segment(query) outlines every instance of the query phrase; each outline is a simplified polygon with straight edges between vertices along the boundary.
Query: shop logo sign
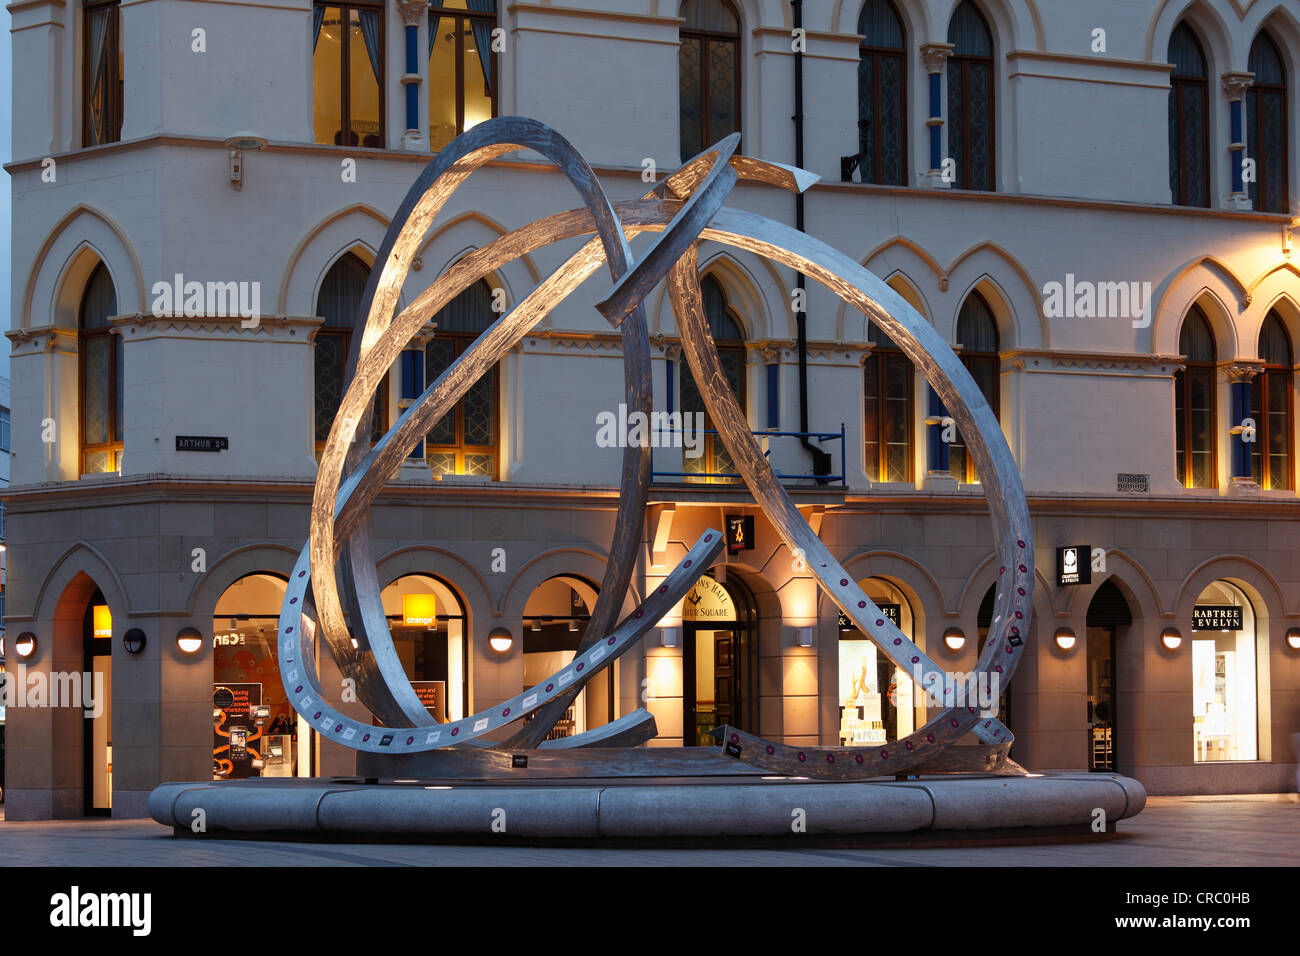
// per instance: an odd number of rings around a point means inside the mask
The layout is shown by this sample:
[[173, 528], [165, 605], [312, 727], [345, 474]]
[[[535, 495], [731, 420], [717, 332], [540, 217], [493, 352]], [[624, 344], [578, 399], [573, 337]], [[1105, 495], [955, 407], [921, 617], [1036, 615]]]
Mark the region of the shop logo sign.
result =
[[728, 552], [732, 554], [754, 549], [754, 515], [728, 515], [726, 519]]
[[1056, 549], [1057, 563], [1057, 586], [1070, 586], [1091, 583], [1092, 566], [1089, 560], [1092, 549], [1088, 545], [1062, 546]]
[[1241, 606], [1225, 605], [1194, 605], [1192, 630], [1239, 631], [1243, 629], [1243, 621], [1242, 610]]
[[[901, 603], [884, 603], [878, 605], [884, 619], [890, 622], [896, 627], [901, 627]], [[838, 611], [838, 625], [841, 630], [852, 629], [857, 627], [843, 611]]]

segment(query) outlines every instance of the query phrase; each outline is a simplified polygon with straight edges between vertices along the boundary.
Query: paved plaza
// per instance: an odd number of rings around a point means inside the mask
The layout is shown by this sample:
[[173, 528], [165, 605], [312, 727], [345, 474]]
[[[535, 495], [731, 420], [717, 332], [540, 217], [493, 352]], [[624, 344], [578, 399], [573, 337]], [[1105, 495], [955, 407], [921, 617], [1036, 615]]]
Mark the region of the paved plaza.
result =
[[150, 820], [119, 821], [87, 819], [70, 821], [0, 822], [0, 866], [248, 866], [251, 850], [260, 866], [513, 866], [561, 865], [584, 866], [1122, 866], [1199, 867], [1300, 865], [1300, 802], [1294, 794], [1151, 797], [1143, 813], [1118, 825], [1118, 837], [1106, 840], [1026, 846], [901, 849], [655, 849], [557, 848], [265, 842], [174, 838], [168, 829]]

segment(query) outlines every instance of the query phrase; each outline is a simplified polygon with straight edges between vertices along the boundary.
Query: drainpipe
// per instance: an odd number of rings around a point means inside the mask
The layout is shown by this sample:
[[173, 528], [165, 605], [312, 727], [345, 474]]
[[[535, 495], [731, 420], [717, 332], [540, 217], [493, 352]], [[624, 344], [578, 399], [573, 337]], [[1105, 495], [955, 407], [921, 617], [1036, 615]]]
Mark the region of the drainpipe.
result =
[[[800, 420], [799, 431], [809, 432], [806, 309], [796, 312]], [[795, 112], [792, 118], [795, 125], [795, 167], [804, 167], [803, 54], [801, 45], [794, 50], [794, 92]], [[831, 470], [831, 455], [815, 445], [805, 434], [800, 439], [801, 444], [812, 455], [814, 476], [829, 475]], [[797, 192], [795, 197], [796, 207], [796, 229], [805, 233], [805, 198], [803, 192]], [[803, 28], [802, 0], [790, 0], [793, 14], [793, 25], [796, 30]], [[800, 290], [799, 301], [806, 302], [806, 276], [801, 272], [796, 273], [796, 288]]]

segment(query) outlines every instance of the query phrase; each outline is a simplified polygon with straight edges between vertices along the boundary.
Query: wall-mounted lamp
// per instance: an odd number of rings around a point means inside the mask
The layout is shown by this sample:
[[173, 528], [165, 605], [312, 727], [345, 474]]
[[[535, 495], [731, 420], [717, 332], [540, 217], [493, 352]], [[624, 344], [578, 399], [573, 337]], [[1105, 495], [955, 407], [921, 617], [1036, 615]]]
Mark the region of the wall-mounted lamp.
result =
[[1293, 245], [1293, 234], [1295, 223], [1283, 226], [1282, 235], [1282, 251], [1285, 256], [1290, 257], [1292, 253]]
[[540, 619], [534, 619], [531, 624], [531, 630], [534, 632], [540, 632], [541, 628], [541, 623]]
[[513, 637], [510, 631], [504, 627], [496, 627], [489, 632], [488, 639], [489, 646], [493, 653], [502, 656], [508, 654], [513, 645]]
[[661, 646], [670, 648], [678, 646], [680, 627], [659, 627], [661, 642]]
[[14, 651], [19, 658], [25, 660], [29, 659], [34, 655], [37, 646], [37, 642], [35, 634], [31, 632], [22, 632], [17, 638], [14, 644]]
[[967, 638], [961, 628], [953, 626], [944, 631], [943, 638], [944, 643], [948, 650], [954, 652], [958, 652], [963, 649]]
[[813, 646], [813, 628], [810, 626], [796, 627], [796, 640], [799, 647], [809, 647]]
[[1054, 639], [1055, 643], [1060, 650], [1064, 652], [1069, 652], [1075, 647], [1077, 640], [1076, 634], [1071, 628], [1063, 626], [1057, 629], [1054, 635]]
[[268, 141], [254, 132], [241, 131], [224, 140], [224, 144], [230, 151], [230, 182], [233, 188], [238, 190], [242, 188], [243, 180], [243, 152], [260, 150], [266, 146]]
[[200, 631], [193, 627], [183, 627], [177, 632], [176, 643], [179, 650], [186, 655], [193, 655], [199, 652], [203, 645], [203, 637]]
[[1170, 651], [1175, 651], [1180, 647], [1182, 640], [1182, 636], [1178, 628], [1171, 626], [1164, 628], [1161, 633], [1161, 641], [1164, 647]]
[[123, 635], [123, 645], [128, 654], [136, 655], [142, 652], [146, 645], [146, 636], [144, 631], [139, 628], [131, 628]]
[[1300, 650], [1300, 628], [1295, 627], [1288, 629], [1285, 636], [1287, 644], [1292, 650]]

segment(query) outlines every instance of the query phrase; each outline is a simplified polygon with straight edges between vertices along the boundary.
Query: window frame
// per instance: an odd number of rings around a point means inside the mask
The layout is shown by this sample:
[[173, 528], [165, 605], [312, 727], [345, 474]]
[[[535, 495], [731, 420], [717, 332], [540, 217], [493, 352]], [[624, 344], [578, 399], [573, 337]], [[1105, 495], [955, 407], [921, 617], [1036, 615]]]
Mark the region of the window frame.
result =
[[[1000, 423], [1001, 373], [1001, 331], [998, 327], [996, 314], [990, 305], [987, 298], [976, 289], [972, 289], [963, 301], [958, 310], [956, 329], [961, 330], [961, 311], [972, 298], [977, 299], [989, 316], [997, 342], [997, 350], [991, 351], [972, 349], [958, 341], [958, 358], [979, 385], [979, 378], [974, 374], [977, 367], [986, 366], [991, 367], [993, 384], [992, 396], [985, 395], [996, 420]], [[976, 484], [980, 482], [968, 445], [963, 438], [961, 442], [964, 470], [962, 475], [952, 475], [961, 484]]]
[[[881, 81], [882, 57], [889, 56], [899, 59], [900, 91], [900, 124], [899, 135], [901, 146], [900, 166], [902, 181], [898, 183], [885, 183], [880, 180], [883, 154], [883, 123], [877, 122], [873, 131], [871, 150], [873, 178], [869, 181], [862, 175], [861, 161], [858, 167], [860, 181], [865, 184], [903, 186], [908, 185], [908, 84], [907, 80], [908, 52], [908, 38], [905, 24], [891, 0], [886, 0], [899, 24], [903, 37], [903, 48], [893, 48], [873, 46], [864, 41], [859, 44], [859, 71], [863, 59], [869, 55], [872, 59], [872, 69], [874, 98], [873, 105], [873, 116], [882, 116], [883, 95]], [[858, 98], [861, 104], [861, 83], [859, 79]], [[859, 145], [862, 146], [862, 132], [859, 127]]]
[[[489, 370], [493, 377], [493, 444], [489, 446], [470, 445], [465, 442], [465, 395], [461, 396], [448, 414], [453, 416], [455, 441], [451, 444], [435, 444], [426, 435], [424, 459], [427, 463], [431, 454], [454, 454], [454, 470], [450, 473], [455, 476], [466, 476], [464, 459], [467, 454], [492, 456], [491, 481], [498, 481], [502, 472], [501, 443], [502, 376], [499, 363]], [[453, 363], [457, 361], [470, 346], [482, 336], [483, 332], [445, 331], [437, 328], [429, 340], [450, 341], [454, 346]], [[428, 374], [428, 343], [424, 345], [426, 386], [432, 382]]]
[[906, 472], [900, 482], [915, 482], [914, 416], [915, 412], [915, 368], [906, 354], [893, 343], [873, 343], [864, 363], [864, 425], [867, 420], [865, 405], [866, 376], [874, 373], [876, 382], [875, 446], [876, 451], [873, 475], [868, 447], [872, 442], [867, 441], [864, 429], [863, 454], [867, 478], [872, 482], [889, 483], [888, 459], [889, 443], [885, 438], [889, 432], [889, 404], [884, 395], [887, 378], [887, 365], [891, 360], [905, 362], [907, 370], [905, 392], [904, 424]]
[[[960, 66], [962, 87], [961, 92], [962, 116], [961, 139], [961, 156], [958, 162], [957, 178], [951, 188], [993, 192], [998, 192], [997, 139], [997, 96], [996, 45], [994, 32], [983, 11], [972, 3], [985, 28], [993, 54], [987, 56], [976, 54], [960, 54], [955, 51], [948, 57], [945, 75], [945, 93], [947, 93], [948, 80], [953, 66]], [[973, 100], [970, 94], [970, 66], [981, 63], [987, 65], [989, 72], [988, 96], [989, 182], [987, 189], [970, 185], [971, 107]], [[951, 159], [951, 139], [948, 137], [949, 155]], [[950, 121], [951, 116], [945, 116], [945, 122]]]
[[[386, 88], [387, 66], [386, 50], [387, 38], [387, 6], [380, 0], [315, 0], [312, 7], [339, 8], [343, 35], [340, 40], [340, 134], [344, 141], [339, 144], [317, 142], [317, 145], [336, 145], [349, 149], [387, 149], [387, 93]], [[378, 134], [380, 142], [378, 146], [351, 145], [346, 141], [352, 133], [353, 120], [351, 110], [351, 43], [346, 40], [351, 26], [350, 13], [353, 9], [377, 12], [380, 29], [378, 43], [380, 54], [379, 58], [378, 97]], [[315, 72], [313, 67], [313, 101], [315, 96]], [[313, 123], [313, 139], [315, 134]]]
[[[88, 293], [98, 270], [103, 269], [116, 293], [111, 273], [101, 261], [92, 270], [83, 289], [78, 309], [77, 342], [78, 370], [78, 475], [95, 474], [110, 474], [120, 471], [120, 463], [124, 450], [124, 439], [117, 439], [119, 424], [117, 411], [119, 394], [125, 387], [118, 374], [117, 351], [124, 348], [124, 341], [110, 324], [112, 316], [105, 316], [105, 327], [89, 330], [85, 329], [85, 313]], [[86, 442], [86, 408], [88, 364], [86, 360], [88, 342], [100, 338], [107, 339], [109, 360], [107, 377], [105, 442], [90, 443]], [[101, 472], [89, 472], [86, 466], [87, 456], [103, 452], [108, 454], [108, 468]]]
[[[1217, 376], [1218, 346], [1213, 327], [1203, 309], [1193, 303], [1192, 308], [1198, 312], [1209, 333], [1215, 356], [1209, 361], [1181, 359], [1182, 367], [1174, 373], [1175, 395], [1175, 475], [1185, 489], [1217, 488], [1219, 471], [1217, 429], [1219, 418], [1219, 402]], [[1190, 447], [1183, 447], [1183, 473], [1178, 475], [1177, 421], [1180, 403], [1182, 407], [1182, 425], [1186, 443], [1190, 443], [1192, 434], [1191, 386], [1189, 380], [1188, 371], [1198, 371], [1210, 375], [1209, 440], [1210, 463], [1209, 467], [1210, 483], [1202, 486], [1187, 483], [1195, 478], [1190, 455], [1194, 452]], [[1190, 308], [1183, 320], [1184, 325], [1192, 315]], [[1180, 325], [1180, 352], [1182, 330]]]
[[[313, 361], [311, 434], [315, 456], [318, 463], [329, 439], [321, 440], [316, 439], [316, 412], [319, 387], [317, 379], [316, 352], [322, 338], [337, 337], [341, 339], [343, 369], [341, 373], [340, 398], [346, 393], [347, 365], [350, 354], [352, 338], [355, 333], [355, 312], [352, 326], [325, 325], [326, 318], [319, 316], [321, 295], [328, 275], [348, 256], [353, 256], [368, 273], [372, 268], [353, 248], [346, 252], [330, 264], [315, 295], [316, 317], [321, 318], [321, 324], [316, 328], [312, 337]], [[374, 407], [378, 414], [372, 417], [371, 430], [371, 441], [377, 441], [389, 428], [389, 391], [391, 374], [386, 371], [374, 400]], [[330, 425], [331, 430], [337, 417], [337, 409]]]
[[[1265, 362], [1250, 383], [1251, 394], [1250, 411], [1254, 417], [1255, 409], [1260, 410], [1256, 422], [1256, 434], [1251, 453], [1252, 479], [1255, 475], [1254, 464], [1259, 461], [1259, 475], [1257, 480], [1263, 489], [1293, 491], [1295, 487], [1294, 426], [1294, 365]], [[1267, 450], [1272, 436], [1267, 402], [1274, 387], [1281, 389], [1286, 397], [1286, 473], [1282, 485], [1275, 482], [1271, 473], [1271, 455]], [[1290, 356], [1294, 363], [1294, 351], [1284, 323], [1278, 318], [1279, 325], [1286, 339]], [[1271, 309], [1265, 320], [1276, 314]]]
[[[1205, 66], [1205, 75], [1200, 77], [1170, 72], [1170, 89], [1171, 105], [1177, 104], [1176, 136], [1178, 148], [1170, 158], [1170, 163], [1177, 162], [1179, 184], [1177, 193], [1171, 196], [1171, 204], [1193, 208], [1210, 208], [1214, 177], [1210, 162], [1210, 124], [1212, 112], [1210, 104], [1208, 78], [1210, 71], [1210, 62], [1200, 38], [1184, 20], [1175, 27], [1175, 31], [1180, 27], [1185, 27], [1190, 35]], [[1204, 201], [1196, 204], [1187, 201], [1187, 169], [1182, 161], [1184, 133], [1184, 91], [1193, 86], [1200, 87], [1204, 114], [1202, 118], [1201, 158], [1204, 174]]]
[[[1288, 152], [1290, 131], [1286, 77], [1286, 62], [1271, 34], [1266, 30], [1261, 30], [1252, 45], [1262, 39], [1271, 45], [1275, 54], [1282, 65], [1283, 81], [1282, 85], [1254, 81], [1246, 91], [1243, 120], [1248, 156], [1252, 150], [1256, 161], [1256, 180], [1249, 185], [1255, 211], [1261, 211], [1285, 213], [1289, 211], [1290, 193]], [[1281, 128], [1280, 132], [1281, 152], [1276, 164], [1266, 163], [1259, 149], [1262, 139], [1260, 132], [1260, 112], [1258, 106], [1260, 92], [1277, 94], [1281, 100]], [[1280, 180], [1283, 208], [1264, 210], [1260, 208], [1259, 199], [1266, 194], [1263, 187], [1270, 171], [1276, 172]], [[1253, 129], [1249, 122], [1252, 112], [1256, 121]]]
[[[473, 21], [486, 21], [495, 29], [498, 24], [498, 14], [472, 11], [467, 9], [447, 8], [435, 2], [431, 4], [426, 14], [427, 29], [434, 30], [435, 19], [449, 18], [456, 20], [455, 89], [456, 137], [464, 133], [465, 94], [464, 73], [464, 42], [467, 31], [472, 31]], [[499, 114], [500, 58], [489, 46], [490, 68], [492, 80], [491, 99], [491, 116], [495, 119]], [[432, 117], [426, 114], [432, 111], [434, 83], [430, 62], [433, 50], [429, 50], [425, 60], [425, 67], [428, 72], [429, 90], [428, 105], [425, 118], [429, 125], [429, 134], [432, 139]]]
[[[743, 65], [741, 55], [741, 39], [744, 21], [732, 0], [718, 0], [731, 14], [738, 25], [735, 33], [705, 30], [683, 26], [679, 30], [679, 50], [683, 39], [689, 37], [701, 39], [701, 58], [700, 62], [701, 80], [701, 149], [706, 150], [719, 139], [710, 132], [709, 96], [707, 80], [709, 68], [709, 52], [708, 39], [732, 42], [734, 46], [736, 115], [735, 130], [743, 138]], [[681, 79], [680, 58], [678, 69], [679, 90], [678, 123], [680, 137], [681, 117], [680, 113]], [[682, 163], [693, 157], [682, 155]], [[689, 0], [683, 0], [680, 13]], [[683, 145], [679, 141], [679, 152]]]
[[[124, 70], [122, 66], [122, 29], [120, 0], [83, 0], [81, 18], [82, 42], [82, 78], [81, 91], [82, 125], [82, 147], [86, 148], [120, 142], [124, 107]], [[115, 73], [117, 82], [112, 96], [105, 94], [104, 126], [105, 138], [95, 142], [93, 135], [91, 102], [93, 97], [95, 77], [90, 74], [89, 68], [92, 58], [90, 20], [92, 13], [103, 9], [110, 9], [103, 68], [109, 81]]]

